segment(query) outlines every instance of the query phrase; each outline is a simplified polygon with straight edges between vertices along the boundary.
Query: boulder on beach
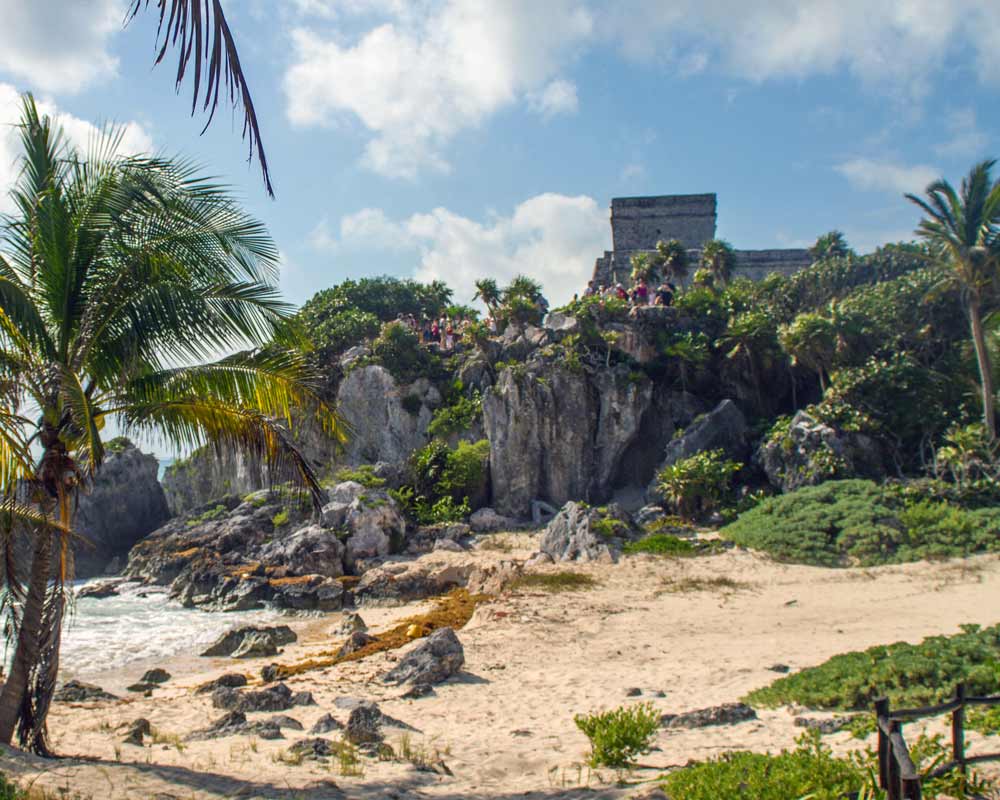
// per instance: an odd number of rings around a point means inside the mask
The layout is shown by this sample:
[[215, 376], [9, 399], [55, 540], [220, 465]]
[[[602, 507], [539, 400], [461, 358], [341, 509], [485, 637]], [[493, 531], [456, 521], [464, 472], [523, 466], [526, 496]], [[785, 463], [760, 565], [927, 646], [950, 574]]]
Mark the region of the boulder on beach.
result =
[[244, 641], [259, 642], [263, 636], [270, 640], [277, 653], [277, 647], [297, 641], [297, 635], [287, 626], [283, 625], [267, 627], [248, 625], [228, 631], [220, 636], [216, 641], [199, 655], [206, 657], [212, 657], [231, 656], [244, 646]]
[[53, 699], [58, 702], [81, 702], [115, 700], [120, 699], [98, 686], [76, 680], [70, 680], [55, 692]]
[[464, 649], [454, 632], [449, 626], [436, 631], [407, 653], [391, 671], [384, 676], [383, 681], [394, 684], [417, 683], [433, 685], [442, 682], [460, 670], [464, 663]]

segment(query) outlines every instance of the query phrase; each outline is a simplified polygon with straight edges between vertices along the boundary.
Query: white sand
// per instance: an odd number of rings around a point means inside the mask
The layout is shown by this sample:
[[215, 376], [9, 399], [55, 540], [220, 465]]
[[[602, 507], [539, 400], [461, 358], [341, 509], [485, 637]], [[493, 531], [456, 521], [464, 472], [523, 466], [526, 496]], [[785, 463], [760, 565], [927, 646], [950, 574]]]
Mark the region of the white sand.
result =
[[[55, 750], [75, 758], [52, 762], [8, 753], [0, 756], [0, 770], [53, 791], [64, 787], [84, 798], [359, 797], [626, 797], [637, 791], [615, 787], [613, 773], [595, 774], [584, 766], [589, 744], [573, 723], [573, 715], [648, 700], [661, 712], [679, 712], [733, 701], [778, 677], [766, 667], [781, 662], [795, 669], [816, 664], [837, 653], [878, 644], [957, 632], [960, 623], [994, 624], [1000, 616], [1000, 560], [990, 555], [961, 562], [923, 563], [874, 569], [833, 570], [776, 564], [744, 551], [686, 560], [631, 557], [616, 565], [569, 565], [600, 580], [597, 589], [561, 594], [517, 593], [480, 607], [468, 626], [458, 633], [467, 654], [465, 672], [420, 700], [398, 700], [400, 691], [375, 681], [399, 657], [399, 650], [287, 680], [291, 689], [312, 691], [319, 705], [283, 711], [309, 727], [327, 711], [346, 722], [347, 712], [334, 708], [333, 699], [348, 695], [377, 701], [384, 712], [417, 728], [411, 743], [441, 754], [453, 777], [417, 770], [412, 764], [364, 759], [362, 776], [343, 776], [338, 763], [283, 764], [277, 756], [304, 733], [285, 730], [285, 740], [266, 741], [240, 736], [175, 746], [166, 741], [141, 748], [120, 743], [125, 725], [143, 716], [165, 737], [184, 736], [222, 714], [190, 688], [227, 670], [256, 674], [269, 659], [241, 662], [184, 657], [163, 664], [175, 677], [151, 698], [130, 698], [112, 704], [54, 705], [49, 721]], [[668, 767], [733, 749], [776, 750], [791, 746], [799, 733], [788, 710], [761, 712], [759, 721], [690, 731], [663, 731], [632, 780], [649, 781]], [[277, 660], [287, 664], [335, 645], [339, 615], [293, 622], [301, 638]], [[471, 555], [435, 554], [426, 559], [491, 561], [526, 558], [535, 548], [529, 535], [502, 535], [515, 547], [511, 552], [481, 551]], [[744, 588], [669, 593], [661, 591], [664, 580], [721, 577], [744, 584]], [[403, 607], [362, 609], [361, 614], [375, 632], [430, 605], [425, 603]], [[114, 692], [139, 677], [140, 669], [106, 677], [102, 685]], [[846, 732], [824, 738], [838, 750], [860, 746]], [[385, 728], [388, 742], [398, 749], [402, 730]], [[344, 794], [318, 787], [317, 781], [334, 781]], [[625, 697], [631, 686], [644, 690], [640, 698]]]

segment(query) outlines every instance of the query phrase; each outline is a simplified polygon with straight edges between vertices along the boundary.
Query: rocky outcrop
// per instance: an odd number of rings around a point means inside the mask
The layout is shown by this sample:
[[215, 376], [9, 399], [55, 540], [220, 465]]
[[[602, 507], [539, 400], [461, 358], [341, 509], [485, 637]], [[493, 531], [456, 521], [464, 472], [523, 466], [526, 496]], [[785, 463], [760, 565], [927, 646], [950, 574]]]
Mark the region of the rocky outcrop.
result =
[[[723, 450], [729, 458], [742, 462], [746, 461], [749, 453], [748, 446], [749, 429], [743, 414], [735, 403], [727, 399], [718, 404], [713, 410], [696, 418], [683, 432], [669, 441], [657, 471], [704, 451], [718, 449]], [[663, 499], [658, 490], [655, 479], [647, 487], [647, 500], [651, 503], [659, 503]]]
[[162, 485], [171, 512], [176, 515], [185, 515], [217, 498], [233, 495], [241, 496], [261, 489], [267, 485], [265, 470], [257, 463], [234, 450], [218, 450], [207, 446], [201, 448], [190, 456], [167, 467], [164, 473]]
[[727, 703], [718, 706], [701, 709], [680, 714], [664, 714], [661, 718], [661, 726], [667, 728], [685, 728], [689, 729], [736, 724], [742, 722], [758, 719], [753, 708], [743, 703]]
[[464, 650], [453, 630], [447, 627], [436, 631], [407, 653], [391, 671], [384, 676], [383, 681], [398, 685], [405, 683], [433, 685], [442, 682], [460, 670], [464, 663]]
[[839, 431], [831, 426], [816, 420], [804, 411], [799, 411], [792, 419], [785, 435], [763, 441], [755, 456], [773, 486], [783, 492], [788, 492], [807, 485], [813, 485], [832, 478], [864, 477], [876, 479], [886, 476], [882, 451], [877, 441], [861, 433]]
[[356, 603], [408, 602], [438, 596], [466, 583], [472, 571], [471, 565], [461, 565], [421, 560], [410, 562], [389, 562], [367, 570], [352, 591]]
[[434, 410], [441, 402], [441, 394], [427, 379], [421, 379], [407, 386], [400, 386], [390, 372], [381, 366], [369, 365], [351, 370], [341, 382], [337, 392], [336, 405], [351, 433], [342, 456], [343, 461], [352, 465], [380, 462], [399, 463], [405, 461], [412, 452], [428, 442], [427, 429]]
[[[331, 502], [316, 516], [305, 497], [261, 491], [241, 498], [229, 497], [169, 523], [140, 542], [130, 554], [126, 575], [142, 582], [169, 586], [169, 595], [186, 606], [215, 610], [245, 610], [269, 606], [304, 611], [338, 611], [349, 598], [343, 575], [357, 574], [406, 548], [406, 524], [396, 502], [383, 490], [366, 489], [357, 483], [344, 482], [330, 490]], [[251, 648], [247, 655], [266, 656], [271, 649], [262, 643]]]
[[539, 499], [560, 507], [571, 498], [602, 502], [621, 484], [634, 482], [636, 472], [647, 482], [664, 441], [674, 432], [674, 421], [669, 398], [654, 400], [652, 384], [646, 376], [622, 366], [592, 373], [538, 360], [516, 370], [506, 368], [483, 398], [484, 426], [490, 445], [490, 470], [495, 509], [501, 514], [525, 519], [530, 513], [532, 500]]
[[[223, 634], [200, 655], [204, 657], [236, 656], [237, 653], [250, 647], [253, 642], [266, 641], [271, 643], [277, 653], [277, 647], [294, 642], [297, 638], [296, 634], [286, 625], [263, 627], [249, 625], [233, 629]], [[232, 686], [227, 683], [221, 685]]]
[[613, 505], [603, 510], [591, 508], [584, 504], [571, 501], [565, 505], [546, 527], [539, 544], [540, 551], [555, 561], [616, 561], [623, 542], [628, 538], [633, 528], [632, 522], [625, 513]]
[[129, 442], [119, 449], [108, 453], [89, 491], [81, 493], [74, 521], [75, 528], [86, 539], [74, 541], [75, 572], [77, 577], [84, 578], [102, 574], [113, 561], [123, 562], [132, 546], [167, 521], [170, 515], [164, 492], [157, 479], [158, 463], [154, 456], [145, 454]]

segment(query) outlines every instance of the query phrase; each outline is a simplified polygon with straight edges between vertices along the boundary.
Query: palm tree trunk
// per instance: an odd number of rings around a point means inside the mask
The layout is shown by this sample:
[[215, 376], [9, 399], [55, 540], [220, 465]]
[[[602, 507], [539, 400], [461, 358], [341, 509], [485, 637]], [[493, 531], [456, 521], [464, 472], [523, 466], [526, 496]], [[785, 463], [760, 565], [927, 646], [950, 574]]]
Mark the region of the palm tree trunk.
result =
[[0, 693], [0, 743], [10, 745], [22, 709], [31, 673], [37, 664], [39, 656], [41, 630], [45, 600], [51, 568], [52, 534], [48, 529], [37, 531], [27, 595], [24, 604], [16, 648], [10, 674]]
[[979, 297], [972, 297], [968, 303], [968, 309], [971, 329], [981, 381], [984, 424], [990, 441], [995, 441], [997, 436], [995, 412], [995, 404], [992, 366], [988, 349], [986, 343], [982, 324], [980, 302]]

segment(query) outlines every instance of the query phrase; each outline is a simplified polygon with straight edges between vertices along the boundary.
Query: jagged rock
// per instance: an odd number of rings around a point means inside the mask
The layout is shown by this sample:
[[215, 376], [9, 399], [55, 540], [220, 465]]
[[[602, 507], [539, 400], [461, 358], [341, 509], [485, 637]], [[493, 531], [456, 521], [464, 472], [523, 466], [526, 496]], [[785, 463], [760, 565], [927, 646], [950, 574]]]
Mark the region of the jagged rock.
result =
[[557, 334], [567, 334], [575, 332], [579, 326], [579, 322], [576, 317], [563, 313], [554, 311], [547, 314], [543, 322], [543, 327], [550, 332]]
[[342, 369], [347, 369], [360, 359], [365, 357], [371, 352], [366, 344], [359, 344], [344, 351], [339, 360], [339, 364]]
[[648, 505], [641, 508], [635, 515], [635, 521], [637, 525], [644, 527], [652, 523], [664, 518], [666, 514], [662, 507], [658, 505]]
[[260, 690], [240, 692], [228, 687], [216, 689], [212, 694], [212, 703], [214, 707], [230, 711], [238, 711], [246, 713], [261, 711], [271, 712], [287, 710], [296, 705], [308, 705], [313, 703], [311, 694], [307, 692], [292, 693], [286, 684], [278, 683]]
[[322, 528], [317, 525], [310, 525], [296, 531], [288, 536], [276, 540], [264, 547], [259, 556], [260, 561], [269, 565], [282, 565], [287, 567], [289, 573], [293, 575], [318, 575], [335, 579], [345, 574], [343, 561], [345, 548], [335, 531]]
[[[462, 523], [439, 523], [439, 524], [420, 526], [408, 534], [406, 552], [410, 554], [420, 554], [430, 552], [436, 549], [447, 549], [453, 544], [457, 545], [460, 540], [470, 535], [471, 530], [469, 525]], [[442, 542], [447, 544], [438, 546]], [[463, 549], [459, 545], [459, 550]]]
[[141, 682], [142, 681], [126, 686], [128, 692], [141, 693], [150, 696], [153, 690], [159, 688], [157, 683]]
[[509, 589], [512, 584], [523, 575], [523, 564], [511, 561], [503, 561], [498, 564], [493, 564], [475, 568], [470, 575], [465, 588], [472, 594], [500, 595]]
[[278, 654], [278, 649], [272, 636], [264, 632], [251, 632], [244, 636], [236, 650], [232, 652], [231, 657], [235, 659], [266, 657]]
[[[407, 386], [400, 386], [392, 375], [382, 366], [371, 365], [352, 369], [340, 383], [335, 404], [344, 419], [346, 428], [352, 432], [344, 448], [343, 458], [347, 463], [355, 465], [382, 461], [394, 463], [403, 463], [412, 452], [427, 443], [428, 437], [426, 432], [434, 410], [441, 402], [440, 393], [428, 380], [421, 379]], [[413, 404], [419, 400], [419, 406], [412, 412]]]
[[103, 599], [114, 596], [118, 596], [120, 587], [125, 579], [111, 579], [85, 584], [76, 591], [76, 597], [78, 600], [87, 598], [94, 599]]
[[418, 699], [436, 694], [433, 688], [430, 684], [424, 683], [416, 683], [409, 687], [404, 693], [400, 695], [400, 699]]
[[383, 677], [384, 682], [397, 684], [412, 683], [436, 684], [445, 680], [458, 671], [464, 664], [464, 650], [453, 630], [447, 626], [436, 631], [407, 653], [391, 671]]
[[322, 511], [322, 523], [325, 528], [343, 529], [347, 533], [345, 563], [352, 568], [358, 560], [381, 557], [400, 550], [406, 534], [405, 520], [396, 502], [383, 490], [367, 489], [357, 482], [349, 481], [337, 485], [330, 493], [331, 501]]
[[153, 668], [144, 673], [140, 680], [147, 683], [160, 684], [167, 682], [172, 678], [171, 674], [162, 668]]
[[271, 663], [261, 668], [261, 679], [264, 684], [271, 683], [278, 679], [279, 669], [279, 665], [275, 663]]
[[861, 433], [839, 431], [831, 426], [816, 420], [804, 411], [799, 411], [792, 419], [787, 432], [780, 440], [764, 441], [758, 449], [756, 457], [772, 485], [783, 492], [789, 492], [806, 485], [813, 485], [833, 477], [865, 477], [877, 479], [886, 475], [881, 448], [873, 438]]
[[440, 564], [421, 560], [408, 563], [390, 562], [366, 571], [352, 591], [357, 603], [389, 600], [405, 602], [438, 596], [465, 584], [473, 568], [470, 564]]
[[481, 508], [473, 513], [469, 518], [469, 528], [476, 533], [483, 533], [516, 530], [519, 526], [517, 521], [509, 517], [498, 514], [493, 508]]
[[104, 573], [107, 565], [116, 558], [125, 558], [134, 544], [169, 520], [170, 514], [164, 492], [157, 478], [158, 464], [156, 457], [143, 453], [129, 442], [120, 450], [108, 453], [88, 491], [81, 493], [74, 517], [74, 529], [84, 537], [73, 542], [75, 571], [77, 577], [88, 577]]
[[232, 656], [242, 645], [245, 639], [252, 637], [267, 636], [276, 647], [297, 641], [297, 635], [286, 625], [267, 627], [248, 625], [233, 629], [221, 635], [214, 643], [200, 654], [204, 657]]
[[757, 719], [757, 715], [753, 708], [743, 703], [727, 703], [719, 706], [701, 709], [681, 714], [666, 714], [661, 717], [661, 726], [668, 728], [700, 728], [712, 726], [729, 725], [751, 720]]
[[776, 663], [766, 668], [769, 670], [781, 674], [786, 674], [790, 672], [790, 668], [788, 665], [781, 663]]
[[310, 729], [309, 734], [315, 734], [328, 733], [337, 730], [341, 730], [344, 726], [329, 713], [321, 717]]
[[580, 560], [585, 561], [615, 561], [622, 541], [632, 530], [631, 521], [623, 511], [612, 504], [603, 512], [575, 502], [568, 502], [547, 526], [539, 543], [540, 551], [556, 561]]
[[497, 512], [508, 516], [527, 518], [533, 500], [540, 499], [560, 507], [571, 499], [610, 497], [615, 484], [632, 472], [651, 471], [661, 440], [659, 429], [666, 425], [672, 433], [671, 418], [653, 403], [652, 384], [646, 376], [637, 376], [623, 365], [591, 375], [557, 364], [530, 362], [521, 370], [505, 369], [483, 397], [483, 425], [491, 445], [490, 462], [491, 489]]
[[350, 713], [345, 730], [345, 736], [350, 743], [357, 745], [368, 744], [381, 742], [383, 738], [381, 733], [382, 713], [374, 703], [367, 703], [353, 709]]
[[305, 727], [298, 720], [286, 715], [274, 715], [263, 722], [267, 724], [272, 724], [280, 728], [287, 728], [298, 731], [302, 731]]
[[342, 609], [344, 602], [344, 586], [336, 580], [314, 575], [296, 579], [282, 579], [271, 581], [272, 600], [275, 605], [280, 608], [308, 611], [336, 611]]
[[440, 539], [435, 542], [433, 550], [437, 552], [465, 552], [465, 548], [456, 541], [445, 539]]
[[105, 691], [101, 687], [76, 680], [70, 680], [54, 693], [53, 699], [58, 702], [84, 702], [114, 700], [118, 700], [118, 697]]
[[[720, 402], [712, 411], [697, 418], [679, 435], [674, 437], [667, 445], [657, 471], [696, 454], [707, 450], [722, 449], [729, 458], [743, 462], [747, 461], [749, 429], [743, 414], [733, 401], [727, 399]], [[657, 487], [655, 477], [647, 489], [647, 500], [654, 504], [663, 502], [663, 498]]]
[[289, 754], [298, 758], [312, 760], [320, 759], [329, 757], [335, 754], [336, 749], [333, 743], [326, 739], [317, 737], [298, 740], [292, 745], [288, 749]]
[[347, 611], [344, 615], [340, 624], [336, 631], [337, 635], [348, 636], [357, 631], [367, 631], [367, 625], [359, 614]]
[[363, 631], [356, 631], [349, 635], [347, 640], [337, 652], [337, 658], [341, 658], [356, 652], [373, 643], [377, 640]]
[[220, 688], [239, 688], [247, 685], [248, 680], [245, 675], [238, 673], [226, 673], [213, 680], [204, 683], [200, 685], [195, 689], [195, 693], [199, 694], [210, 693]]
[[139, 718], [131, 723], [126, 734], [123, 739], [123, 743], [138, 746], [143, 746], [143, 736], [152, 736], [151, 726], [149, 720], [144, 718]]
[[270, 740], [283, 738], [280, 727], [274, 719], [253, 723], [248, 722], [245, 714], [241, 711], [231, 711], [216, 720], [206, 728], [192, 733], [185, 738], [194, 741], [220, 738], [237, 735], [253, 735], [263, 739]]

